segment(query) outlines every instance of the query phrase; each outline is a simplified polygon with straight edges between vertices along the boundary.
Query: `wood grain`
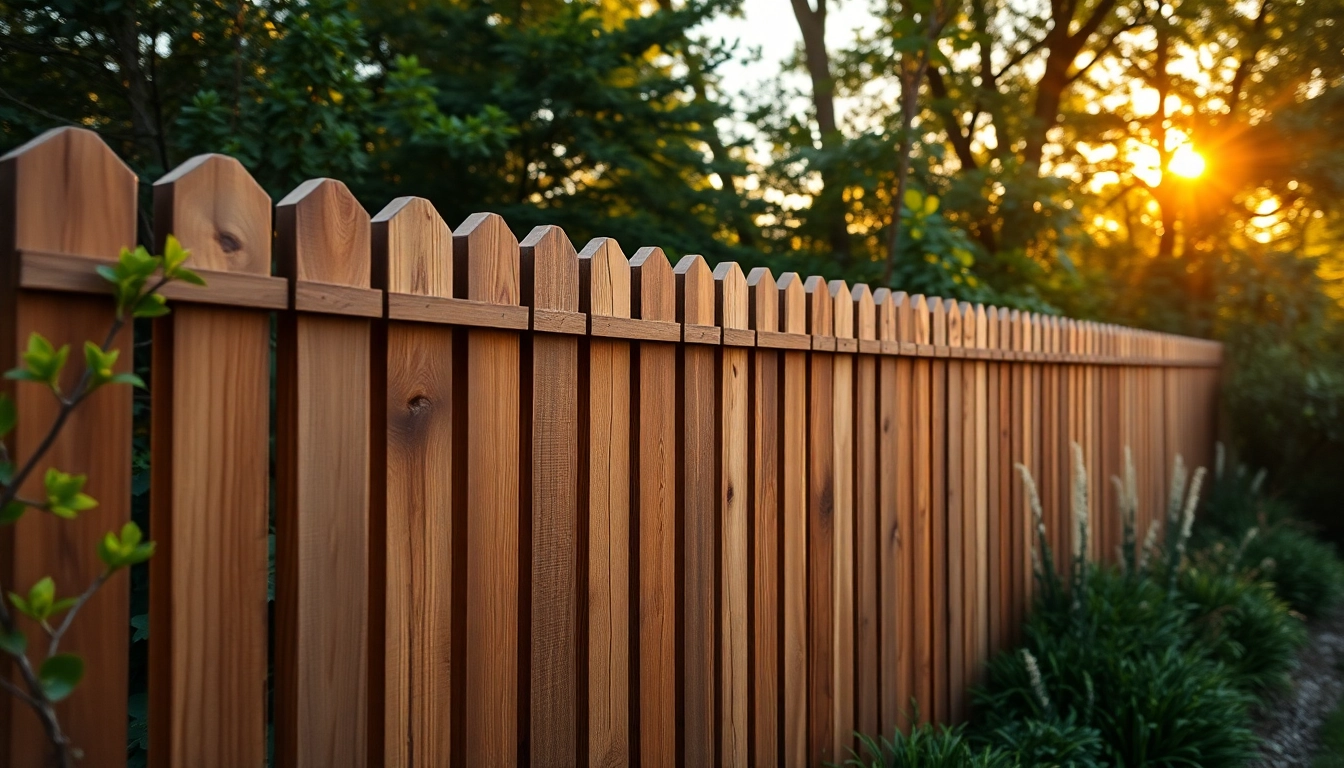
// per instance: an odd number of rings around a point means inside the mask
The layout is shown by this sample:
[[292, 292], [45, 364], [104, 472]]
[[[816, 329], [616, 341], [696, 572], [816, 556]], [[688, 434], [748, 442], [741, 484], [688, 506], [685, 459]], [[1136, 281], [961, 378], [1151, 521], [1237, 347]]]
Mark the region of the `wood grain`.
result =
[[[681, 398], [681, 418], [678, 485], [681, 498], [681, 550], [678, 556], [682, 589], [678, 604], [679, 624], [682, 630], [680, 688], [682, 729], [679, 762], [688, 765], [708, 765], [718, 762], [716, 671], [718, 627], [716, 586], [718, 529], [717, 422], [716, 349], [710, 346], [684, 345], [677, 389]], [[715, 288], [712, 274], [703, 257], [686, 255], [674, 268], [678, 286], [678, 320], [684, 324], [712, 326], [715, 318]]]
[[[678, 688], [677, 683], [677, 513], [675, 489], [678, 477], [676, 403], [676, 349], [675, 345], [642, 341], [636, 348], [635, 362], [637, 387], [632, 408], [638, 415], [632, 440], [638, 447], [634, 473], [638, 483], [638, 511], [635, 517], [637, 532], [639, 603], [636, 640], [638, 677], [637, 716], [641, 766], [674, 766], [677, 755]], [[676, 318], [676, 278], [662, 249], [642, 247], [631, 260], [633, 314], [645, 321], [673, 322]]]
[[[809, 645], [810, 763], [817, 764], [838, 759], [835, 749], [838, 739], [836, 734], [835, 605], [834, 569], [836, 480], [835, 476], [833, 354], [814, 350], [809, 361], [809, 425], [808, 446], [809, 492], [808, 515], [810, 640]], [[825, 280], [814, 276], [804, 282], [809, 333], [816, 337], [833, 337], [833, 304]]]
[[[923, 358], [913, 361], [911, 392], [912, 429], [913, 441], [911, 486], [913, 490], [912, 521], [913, 542], [912, 551], [914, 610], [914, 666], [915, 694], [918, 724], [924, 724], [937, 719], [934, 695], [934, 620], [933, 583], [935, 579], [933, 559], [932, 458], [933, 448], [933, 426], [932, 359]], [[925, 296], [918, 295], [912, 298], [913, 341], [917, 344], [930, 344], [930, 316]]]
[[[834, 618], [833, 628], [834, 678], [834, 760], [847, 753], [854, 744], [853, 736], [856, 725], [855, 663], [856, 573], [855, 528], [855, 422], [854, 357], [850, 354], [837, 354], [832, 359], [832, 404], [834, 489], [832, 522], [834, 539], [832, 546]], [[855, 309], [850, 288], [841, 279], [828, 282], [832, 312], [833, 332], [838, 341], [854, 341]]]
[[[942, 484], [946, 489], [946, 572], [948, 680], [948, 713], [952, 723], [962, 722], [965, 716], [965, 668], [966, 607], [965, 512], [965, 486], [963, 482], [964, 450], [964, 390], [962, 385], [965, 362], [954, 357], [946, 362], [946, 475]], [[946, 316], [946, 344], [952, 352], [962, 352], [961, 306], [954, 300], [947, 300], [943, 306]]]
[[[618, 765], [630, 762], [629, 686], [630, 476], [630, 341], [593, 338], [587, 343], [587, 374], [580, 405], [584, 436], [580, 456], [579, 507], [586, 533], [586, 577], [581, 611], [586, 615], [586, 657], [581, 658], [581, 669], [587, 679], [587, 710], [580, 724], [587, 741], [580, 743], [580, 760], [599, 765]], [[614, 239], [596, 237], [579, 254], [580, 311], [596, 316], [630, 317], [631, 310], [630, 265]]]
[[[464, 651], [461, 695], [461, 759], [471, 764], [512, 765], [518, 761], [518, 635], [520, 518], [519, 459], [520, 342], [518, 333], [483, 329], [465, 330], [465, 412], [457, 450], [464, 451], [465, 490], [460, 495], [465, 511], [464, 564]], [[520, 296], [518, 243], [501, 217], [494, 214], [472, 214], [453, 232], [455, 297], [484, 302], [514, 305]], [[455, 759], [460, 748], [454, 743]]]
[[[750, 456], [751, 506], [748, 535], [750, 560], [749, 585], [750, 604], [749, 639], [750, 662], [747, 694], [750, 720], [751, 764], [758, 766], [777, 766], [782, 762], [780, 718], [783, 687], [781, 656], [782, 638], [782, 518], [780, 504], [782, 465], [780, 375], [781, 353], [773, 349], [758, 349], [752, 355], [750, 369]], [[747, 277], [749, 320], [754, 331], [777, 332], [780, 326], [779, 290], [769, 269], [753, 268]]]
[[[577, 761], [577, 727], [580, 684], [578, 677], [578, 439], [578, 369], [579, 339], [540, 332], [532, 337], [530, 367], [522, 376], [531, 389], [531, 412], [524, 444], [530, 444], [530, 508], [531, 584], [522, 594], [530, 594], [530, 659], [526, 702], [532, 766], [569, 766]], [[537, 310], [579, 311], [579, 260], [572, 243], [559, 227], [539, 226], [520, 243], [521, 290], [523, 301]]]
[[[884, 676], [879, 654], [879, 594], [878, 567], [880, 532], [878, 522], [878, 442], [879, 426], [877, 385], [877, 358], [871, 354], [860, 354], [854, 363], [853, 408], [853, 468], [855, 523], [852, 547], [855, 553], [855, 608], [854, 627], [855, 649], [853, 674], [856, 700], [854, 728], [864, 734], [880, 733], [879, 684]], [[859, 284], [849, 293], [855, 320], [855, 333], [860, 341], [877, 342], [876, 310], [873, 294], [868, 286]]]
[[[371, 486], [370, 481], [371, 325], [367, 319], [294, 314], [282, 318], [277, 352], [276, 673], [275, 733], [277, 758], [289, 766], [366, 765], [368, 689], [368, 546]], [[318, 179], [298, 186], [277, 207], [277, 262], [284, 277], [366, 288], [371, 284], [370, 219], [342, 183]]]
[[[748, 682], [749, 560], [748, 518], [751, 513], [751, 482], [749, 471], [751, 409], [749, 359], [747, 349], [724, 346], [720, 351], [719, 407], [720, 411], [719, 544], [720, 553], [719, 568], [719, 761], [727, 766], [749, 764]], [[725, 262], [714, 269], [718, 325], [725, 330], [750, 328], [750, 304], [745, 277], [737, 263]]]
[[[779, 489], [783, 547], [782, 556], [783, 634], [781, 646], [782, 688], [781, 717], [782, 745], [781, 762], [790, 768], [800, 768], [811, 763], [808, 748], [810, 727], [809, 694], [809, 673], [810, 631], [808, 608], [808, 522], [811, 500], [809, 489], [810, 470], [807, 461], [810, 446], [808, 415], [809, 406], [808, 353], [790, 350], [782, 353], [780, 430], [781, 454]], [[781, 331], [804, 335], [808, 327], [807, 299], [802, 281], [798, 273], [785, 273], [778, 282]]]
[[[0, 158], [0, 255], [7, 265], [17, 265], [19, 250], [46, 250], [114, 261], [122, 246], [133, 246], [136, 238], [136, 177], [93, 132], [74, 128], [52, 129]], [[90, 584], [103, 569], [95, 548], [104, 531], [119, 529], [130, 517], [131, 388], [107, 387], [93, 395], [69, 420], [42, 463], [89, 477], [85, 491], [101, 502], [99, 508], [72, 522], [30, 512], [0, 535], [0, 583], [23, 593], [43, 576], [52, 576], [60, 595], [72, 594]], [[57, 706], [57, 713], [72, 742], [87, 753], [81, 765], [99, 768], [125, 765], [129, 576], [116, 576], [83, 609], [62, 642], [62, 650], [80, 654], [88, 672], [73, 695]], [[55, 345], [71, 344], [76, 358], [85, 339], [103, 339], [112, 321], [112, 303], [103, 296], [70, 296], [18, 290], [16, 269], [6, 269], [0, 280], [0, 359], [5, 370], [17, 364], [30, 333], [39, 332]], [[6, 694], [0, 702], [0, 764], [37, 768], [48, 764], [48, 746], [38, 721], [22, 703]], [[49, 391], [37, 383], [2, 381], [0, 390], [12, 394], [20, 419], [7, 444], [16, 463], [26, 460], [46, 434], [58, 408]], [[129, 326], [113, 343], [122, 352], [117, 371], [130, 371], [133, 338]], [[42, 498], [42, 474], [37, 471], [19, 491], [28, 498]], [[68, 390], [82, 366], [71, 362], [64, 384]], [[20, 624], [32, 639], [42, 631], [24, 620]], [[17, 684], [20, 677], [12, 670], [6, 673]]]
[[[151, 529], [159, 547], [151, 562], [150, 713], [152, 762], [156, 765], [226, 766], [265, 760], [266, 727], [270, 317], [263, 312], [189, 305], [157, 321], [154, 334]], [[162, 243], [171, 232], [192, 252], [189, 264], [270, 275], [270, 199], [236, 160], [219, 155], [197, 156], [155, 183], [156, 240]]]
[[[934, 714], [937, 722], [948, 723], [951, 716], [949, 646], [949, 598], [948, 529], [949, 513], [947, 487], [948, 423], [947, 418], [948, 360], [934, 358], [931, 371], [931, 400], [932, 418], [930, 475], [931, 483], [932, 591], [933, 618], [932, 622]], [[947, 347], [947, 310], [942, 299], [935, 297], [930, 300], [931, 343], [937, 349]]]

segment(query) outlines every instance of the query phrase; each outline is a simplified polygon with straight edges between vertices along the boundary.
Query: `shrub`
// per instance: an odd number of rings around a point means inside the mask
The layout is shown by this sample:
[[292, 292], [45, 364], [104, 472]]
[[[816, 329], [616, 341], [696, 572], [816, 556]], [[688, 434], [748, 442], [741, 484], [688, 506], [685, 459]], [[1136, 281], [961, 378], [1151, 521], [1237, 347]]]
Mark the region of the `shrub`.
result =
[[975, 742], [1005, 754], [1013, 764], [1022, 766], [1085, 768], [1099, 768], [1105, 764], [1101, 757], [1103, 746], [1098, 730], [1077, 723], [1075, 717], [1064, 718], [1032, 719], [1014, 721], [994, 729], [983, 735], [973, 736]]
[[1277, 598], [1269, 585], [1224, 573], [1211, 572], [1207, 569], [1191, 568], [1183, 572], [1179, 580], [1180, 595], [1187, 602], [1193, 633], [1192, 641], [1206, 649], [1212, 658], [1224, 664], [1236, 685], [1243, 690], [1257, 694], [1286, 688], [1297, 649], [1306, 642], [1307, 636], [1304, 624], [1291, 613], [1288, 604]]
[[1242, 567], [1256, 571], [1259, 576], [1270, 583], [1276, 595], [1294, 610], [1309, 618], [1321, 615], [1339, 602], [1344, 595], [1344, 567], [1331, 544], [1320, 541], [1301, 529], [1288, 525], [1282, 525], [1263, 532], [1248, 543], [1240, 559]]
[[976, 748], [967, 737], [963, 725], [952, 728], [924, 725], [912, 729], [908, 736], [896, 730], [891, 738], [875, 738], [864, 735], [859, 736], [860, 750], [842, 765], [854, 768], [1014, 768], [1020, 764], [1003, 751], [987, 746]]

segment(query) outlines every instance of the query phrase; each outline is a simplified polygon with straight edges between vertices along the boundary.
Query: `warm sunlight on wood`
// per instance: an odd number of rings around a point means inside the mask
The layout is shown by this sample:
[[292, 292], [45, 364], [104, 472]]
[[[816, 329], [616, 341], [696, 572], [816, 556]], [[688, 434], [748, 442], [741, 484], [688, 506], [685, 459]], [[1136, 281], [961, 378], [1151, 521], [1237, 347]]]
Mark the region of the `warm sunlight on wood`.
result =
[[1188, 143], [1179, 147], [1174, 153], [1168, 165], [1170, 171], [1180, 176], [1193, 179], [1199, 177], [1204, 173], [1206, 166], [1205, 158]]

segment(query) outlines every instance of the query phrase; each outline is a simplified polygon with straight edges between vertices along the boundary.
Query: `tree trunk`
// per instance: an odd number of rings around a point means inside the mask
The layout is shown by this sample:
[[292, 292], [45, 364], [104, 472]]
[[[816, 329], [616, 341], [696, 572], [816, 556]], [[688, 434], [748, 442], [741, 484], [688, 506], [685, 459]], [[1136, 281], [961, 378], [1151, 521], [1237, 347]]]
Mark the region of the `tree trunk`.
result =
[[[843, 142], [836, 120], [834, 100], [835, 83], [831, 73], [829, 56], [825, 46], [826, 0], [816, 0], [817, 5], [815, 10], [809, 5], [808, 0], [790, 0], [803, 37], [805, 60], [813, 89], [813, 104], [817, 122], [821, 148], [825, 150], [837, 149]], [[841, 267], [849, 266], [851, 253], [843, 196], [843, 171], [827, 163], [821, 168], [822, 191], [813, 205], [813, 212], [822, 216], [829, 245]]]

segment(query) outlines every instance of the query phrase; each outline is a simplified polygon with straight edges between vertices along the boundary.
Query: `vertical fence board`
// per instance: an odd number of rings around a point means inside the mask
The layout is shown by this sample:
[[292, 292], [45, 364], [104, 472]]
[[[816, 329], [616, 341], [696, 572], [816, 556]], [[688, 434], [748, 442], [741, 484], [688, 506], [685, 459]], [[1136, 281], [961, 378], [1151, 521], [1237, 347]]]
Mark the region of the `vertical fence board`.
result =
[[[276, 759], [289, 766], [360, 765], [366, 764], [368, 539], [370, 494], [371, 322], [365, 318], [293, 312], [282, 319], [277, 355], [276, 672]], [[283, 275], [297, 282], [369, 288], [371, 281], [370, 224], [368, 215], [341, 182], [328, 179], [314, 179], [299, 186], [281, 201], [277, 210], [277, 260]]]
[[[725, 344], [720, 350], [720, 406], [719, 547], [720, 622], [719, 667], [720, 763], [727, 765], [745, 765], [749, 763], [748, 720], [748, 660], [749, 566], [748, 517], [752, 511], [749, 470], [750, 436], [750, 383], [748, 350]], [[750, 324], [748, 289], [745, 277], [737, 263], [725, 262], [714, 269], [718, 326], [724, 329], [748, 330]]]
[[[716, 582], [717, 562], [717, 413], [716, 350], [706, 344], [685, 344], [682, 351], [679, 391], [682, 399], [679, 493], [682, 500], [681, 594], [682, 659], [680, 683], [683, 727], [681, 763], [688, 765], [707, 765], [717, 762], [716, 656], [718, 635]], [[711, 326], [715, 320], [713, 275], [700, 256], [686, 256], [676, 266], [680, 320], [685, 324]]]
[[[854, 355], [841, 351], [832, 357], [833, 497], [832, 522], [833, 539], [832, 552], [834, 738], [833, 760], [845, 756], [852, 745], [855, 721], [855, 515], [854, 438], [855, 434], [854, 393]], [[854, 343], [854, 308], [850, 290], [843, 280], [828, 282], [831, 304], [832, 330], [837, 339]]]
[[[266, 728], [270, 315], [264, 311], [184, 305], [156, 322], [154, 335], [151, 530], [159, 546], [151, 563], [150, 707], [151, 761], [156, 765], [217, 765], [258, 764], [265, 759]], [[190, 267], [269, 276], [271, 272], [271, 200], [234, 158], [205, 154], [187, 162], [154, 184], [157, 245], [172, 233], [192, 252]]]
[[[747, 695], [750, 708], [751, 765], [776, 766], [782, 763], [780, 717], [783, 686], [781, 657], [782, 639], [782, 519], [780, 503], [782, 461], [781, 440], [780, 356], [777, 350], [759, 348], [753, 351], [750, 369], [750, 496], [752, 504], [748, 534], [750, 561], [750, 600], [749, 645], [751, 657]], [[747, 277], [749, 322], [753, 331], [778, 332], [780, 315], [778, 288], [769, 269], [754, 267]]]
[[[905, 627], [904, 610], [909, 597], [909, 589], [904, 579], [902, 543], [908, 532], [901, 527], [898, 478], [899, 472], [897, 397], [897, 358], [887, 353], [877, 358], [875, 367], [876, 475], [876, 612], [879, 676], [878, 731], [886, 735], [903, 726], [901, 715], [908, 702], [908, 692], [904, 690], [902, 663], [907, 651], [905, 642], [900, 633]], [[886, 342], [889, 349], [898, 345], [897, 302], [889, 289], [879, 288], [871, 294], [875, 305], [875, 331], [879, 342]]]
[[[630, 412], [630, 341], [592, 337], [587, 344], [587, 390], [581, 397], [581, 422], [586, 435], [581, 456], [579, 505], [582, 529], [586, 530], [586, 570], [581, 613], [586, 619], [586, 650], [580, 664], [587, 681], [587, 709], [580, 728], [587, 740], [580, 743], [580, 758], [601, 766], [629, 763], [629, 684]], [[629, 263], [612, 238], [596, 238], [579, 253], [580, 310], [594, 317], [631, 317], [631, 283]]]
[[[811, 763], [820, 763], [839, 759], [834, 751], [838, 738], [835, 732], [836, 693], [834, 620], [835, 616], [834, 554], [835, 538], [834, 392], [833, 388], [834, 354], [817, 350], [815, 346], [810, 359], [809, 382], [809, 506], [808, 510], [810, 649], [810, 684], [809, 688]], [[833, 306], [825, 280], [810, 276], [804, 284], [807, 299], [808, 331], [816, 340], [834, 338]]]
[[[879, 707], [879, 683], [888, 676], [879, 658], [879, 598], [878, 565], [880, 534], [878, 523], [878, 480], [880, 472], [878, 458], [877, 356], [861, 349], [854, 363], [854, 466], [853, 470], [855, 521], [853, 544], [855, 555], [855, 613], [854, 626], [855, 648], [853, 672], [855, 691], [855, 729], [864, 734], [880, 734]], [[872, 292], [866, 285], [858, 285], [850, 292], [855, 321], [855, 334], [861, 343], [875, 344], [877, 340], [876, 309]]]
[[[931, 371], [931, 453], [930, 468], [931, 486], [930, 515], [932, 542], [932, 621], [933, 715], [938, 723], [946, 723], [950, 720], [949, 645], [950, 606], [949, 602], [947, 465], [948, 437], [947, 401], [948, 387], [948, 360], [944, 357], [934, 357]], [[944, 300], [935, 296], [930, 303], [930, 323], [932, 344], [935, 350], [944, 354], [947, 346], [947, 312]]]
[[[636, 642], [638, 675], [637, 716], [631, 718], [638, 731], [640, 763], [647, 768], [674, 765], [677, 752], [678, 691], [676, 670], [677, 654], [677, 518], [675, 489], [677, 480], [677, 436], [676, 347], [670, 343], [640, 342], [636, 348], [635, 366], [637, 426], [633, 439], [637, 446], [634, 474], [637, 480], [636, 546], [638, 553], [638, 608]], [[632, 284], [632, 314], [643, 320], [670, 322], [676, 321], [676, 280], [669, 262], [661, 248], [642, 247], [631, 260]]]
[[[519, 461], [520, 341], [517, 332], [475, 328], [465, 331], [465, 395], [462, 439], [465, 443], [465, 593], [463, 687], [460, 699], [463, 711], [462, 758], [470, 764], [511, 765], [518, 761], [518, 633], [520, 521]], [[494, 214], [472, 214], [453, 235], [455, 293], [458, 297], [489, 304], [516, 305], [520, 300], [519, 245], [502, 218]]]
[[[781, 461], [779, 479], [783, 548], [782, 604], [783, 608], [781, 729], [782, 733], [782, 763], [790, 768], [809, 765], [809, 702], [808, 523], [810, 509], [808, 456], [809, 448], [808, 352], [788, 350], [782, 353], [780, 411]], [[802, 281], [798, 273], [785, 273], [778, 281], [781, 332], [802, 335], [808, 331], [807, 301]]]
[[[932, 359], [919, 357], [912, 363], [911, 406], [914, 437], [912, 455], [913, 520], [911, 529], [913, 533], [912, 555], [914, 608], [915, 614], [911, 625], [914, 632], [914, 673], [917, 720], [920, 725], [937, 719], [934, 698], [934, 619], [933, 584], [936, 578], [933, 563], [933, 527], [932, 490], [933, 426]], [[927, 347], [931, 344], [929, 309], [925, 296], [919, 295], [912, 298], [913, 343]]]
[[[65, 253], [106, 261], [116, 260], [120, 247], [136, 245], [136, 177], [93, 132], [74, 128], [52, 129], [0, 158], [0, 256], [7, 265], [0, 283], [0, 361], [5, 371], [17, 364], [31, 332], [42, 333], [54, 346], [71, 345], [74, 358], [62, 382], [67, 392], [80, 371], [79, 350], [85, 340], [103, 340], [113, 320], [113, 305], [106, 297], [62, 295], [18, 288], [20, 253], [29, 250]], [[130, 517], [131, 388], [110, 385], [92, 395], [68, 421], [38, 470], [50, 465], [70, 473], [88, 474], [87, 490], [101, 505], [71, 522], [31, 511], [0, 534], [0, 576], [5, 587], [23, 594], [42, 577], [51, 576], [60, 594], [73, 594], [91, 584], [103, 568], [95, 546], [105, 531], [118, 530]], [[85, 606], [62, 642], [62, 650], [83, 656], [88, 673], [72, 696], [56, 706], [70, 740], [88, 755], [81, 765], [99, 768], [125, 765], [129, 577], [119, 575]], [[7, 441], [13, 460], [21, 465], [45, 437], [59, 406], [42, 384], [4, 380], [0, 388], [13, 396], [20, 419]], [[5, 694], [0, 702], [0, 763], [25, 768], [46, 765], [51, 754], [39, 722], [21, 702]], [[131, 371], [133, 338], [129, 324], [112, 344], [121, 351], [117, 372]], [[42, 472], [38, 471], [19, 490], [27, 498], [43, 497]], [[18, 624], [32, 637], [41, 629], [21, 618]], [[19, 683], [18, 671], [6, 671], [12, 681]]]
[[[948, 683], [948, 714], [951, 722], [956, 723], [964, 720], [966, 609], [969, 603], [966, 599], [965, 514], [965, 488], [963, 481], [965, 454], [963, 359], [950, 356], [947, 363], [946, 417], [946, 473], [944, 482], [947, 502], [946, 566]], [[955, 300], [947, 300], [944, 305], [946, 316], [946, 343], [950, 355], [965, 354], [962, 345], [962, 314], [960, 306]]]
[[[523, 379], [531, 391], [530, 427], [523, 446], [531, 445], [529, 501], [524, 516], [530, 515], [530, 574], [529, 602], [527, 699], [526, 706], [531, 764], [540, 768], [569, 765], [577, 761], [578, 656], [577, 596], [578, 504], [578, 413], [579, 341], [575, 336], [539, 332], [532, 337], [530, 367]], [[536, 227], [520, 244], [522, 302], [535, 308], [576, 313], [579, 307], [579, 262], [575, 249], [562, 230], [553, 226]]]

